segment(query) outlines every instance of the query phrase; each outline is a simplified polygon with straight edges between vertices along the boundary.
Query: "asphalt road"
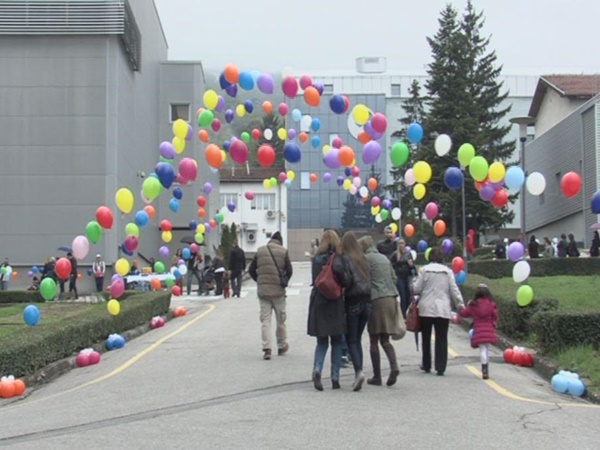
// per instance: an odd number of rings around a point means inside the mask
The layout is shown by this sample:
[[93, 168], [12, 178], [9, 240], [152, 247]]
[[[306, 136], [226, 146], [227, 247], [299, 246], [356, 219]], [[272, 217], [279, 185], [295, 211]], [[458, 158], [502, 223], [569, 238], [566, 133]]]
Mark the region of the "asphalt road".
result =
[[[358, 393], [352, 392], [353, 369], [342, 369], [342, 390], [331, 391], [328, 361], [324, 373], [325, 392], [315, 391], [310, 380], [315, 341], [305, 334], [309, 289], [309, 264], [298, 263], [288, 291], [288, 311], [289, 354], [263, 362], [255, 283], [245, 282], [243, 298], [222, 300], [193, 297], [173, 298], [172, 306], [185, 305], [190, 313], [127, 343], [125, 348], [104, 354], [99, 365], [73, 370], [14, 403], [0, 402], [0, 446], [25, 449], [102, 448], [303, 449], [307, 448], [500, 449], [513, 448], [546, 449], [562, 448], [593, 449], [600, 448], [600, 407], [556, 392], [531, 369], [504, 364], [499, 349], [493, 349], [489, 381], [480, 380], [478, 352], [469, 347], [466, 332], [452, 324], [449, 339], [453, 351], [445, 377], [419, 372], [419, 358], [412, 334], [395, 344], [402, 370], [397, 384], [391, 388], [366, 386]], [[371, 374], [365, 335], [365, 371]], [[388, 372], [387, 362], [383, 362], [385, 378]]]

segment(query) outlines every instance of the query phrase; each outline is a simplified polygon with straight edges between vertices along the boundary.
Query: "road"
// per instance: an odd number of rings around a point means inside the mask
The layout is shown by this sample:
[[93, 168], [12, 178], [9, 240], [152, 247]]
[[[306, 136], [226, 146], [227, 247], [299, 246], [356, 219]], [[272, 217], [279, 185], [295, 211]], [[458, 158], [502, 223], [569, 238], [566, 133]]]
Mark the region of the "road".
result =
[[[531, 369], [503, 364], [500, 349], [493, 349], [489, 381], [480, 380], [477, 350], [471, 349], [465, 331], [452, 324], [450, 332], [451, 359], [445, 377], [422, 373], [418, 368], [419, 358], [412, 334], [395, 344], [402, 370], [397, 384], [391, 388], [366, 386], [358, 394], [350, 390], [354, 371], [342, 368], [342, 390], [332, 391], [327, 364], [324, 374], [325, 392], [315, 391], [310, 380], [315, 339], [305, 335], [309, 290], [309, 264], [297, 263], [288, 293], [289, 355], [262, 361], [256, 289], [252, 281], [245, 283], [243, 298], [222, 300], [193, 297], [174, 298], [172, 306], [185, 305], [190, 313], [127, 343], [123, 349], [105, 353], [100, 364], [72, 370], [51, 383], [34, 390], [23, 400], [9, 404], [0, 402], [0, 445], [18, 449], [143, 448], [295, 449], [306, 448], [500, 449], [511, 448], [546, 449], [566, 447], [581, 449], [599, 448], [599, 408], [582, 400], [554, 393], [549, 385]], [[366, 335], [363, 339], [366, 373], [371, 374]], [[387, 362], [383, 363], [385, 377], [388, 372]]]

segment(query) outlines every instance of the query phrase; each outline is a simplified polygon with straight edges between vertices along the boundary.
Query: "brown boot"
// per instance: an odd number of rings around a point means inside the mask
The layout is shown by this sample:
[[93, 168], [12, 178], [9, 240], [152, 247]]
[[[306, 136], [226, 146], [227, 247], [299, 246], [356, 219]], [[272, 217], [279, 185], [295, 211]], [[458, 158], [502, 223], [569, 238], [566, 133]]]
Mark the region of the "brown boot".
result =
[[383, 345], [383, 347], [390, 364], [390, 374], [386, 384], [387, 386], [391, 386], [395, 384], [398, 376], [400, 372], [398, 368], [398, 365], [394, 347], [391, 343], [387, 343]]
[[375, 347], [375, 350], [371, 349], [370, 351], [370, 355], [373, 368], [373, 377], [368, 379], [367, 380], [367, 384], [372, 385], [380, 386], [382, 385], [379, 348]]

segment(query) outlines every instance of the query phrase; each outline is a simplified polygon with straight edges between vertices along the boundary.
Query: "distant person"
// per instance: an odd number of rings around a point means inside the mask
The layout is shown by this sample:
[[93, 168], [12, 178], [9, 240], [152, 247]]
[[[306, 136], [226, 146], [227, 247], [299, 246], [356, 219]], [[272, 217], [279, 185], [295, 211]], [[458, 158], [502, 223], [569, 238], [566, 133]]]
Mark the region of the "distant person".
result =
[[563, 232], [560, 237], [560, 241], [557, 243], [556, 248], [556, 255], [559, 257], [566, 257], [567, 255], [567, 245], [568, 247], [566, 235]]
[[470, 229], [467, 236], [466, 240], [466, 244], [467, 256], [469, 261], [473, 260], [476, 249], [475, 242], [475, 231], [472, 229]]
[[403, 316], [406, 317], [406, 312], [409, 306], [411, 291], [411, 280], [414, 267], [414, 263], [411, 252], [407, 250], [405, 239], [400, 239], [398, 243], [398, 250], [391, 255], [391, 263], [397, 278], [397, 288], [400, 295], [401, 302], [400, 304]]
[[46, 261], [42, 270], [42, 280], [46, 278], [50, 278], [54, 280], [56, 283], [57, 277], [55, 271], [55, 258], [53, 257], [48, 257]]
[[594, 231], [593, 237], [590, 248], [589, 253], [591, 257], [598, 257], [600, 252], [600, 237], [598, 231]]
[[571, 232], [568, 236], [569, 242], [568, 240], [567, 247], [567, 256], [570, 257], [579, 257], [580, 253], [577, 247], [577, 244], [572, 233]]
[[105, 269], [106, 271], [105, 263], [102, 259], [100, 254], [97, 254], [94, 262], [92, 265], [92, 272], [95, 278], [96, 288], [97, 292], [103, 292], [104, 281]]
[[200, 293], [202, 282], [200, 274], [202, 267], [202, 254], [197, 252], [191, 252], [190, 256], [186, 263], [187, 267], [186, 280], [186, 292], [188, 296], [191, 294], [191, 289], [193, 278], [195, 277], [199, 287], [198, 290]]
[[494, 255], [496, 259], [500, 259], [502, 260], [506, 259], [506, 248], [504, 242], [500, 240], [498, 240], [494, 251]]
[[153, 257], [151, 257], [149, 261], [150, 266], [152, 274], [153, 273], [155, 273], [155, 263], [156, 265], [155, 258]]
[[212, 264], [215, 276], [216, 286], [215, 291], [215, 295], [219, 296], [223, 294], [223, 279], [224, 273], [226, 269], [224, 264], [222, 251], [218, 250]]
[[240, 248], [237, 239], [233, 243], [233, 247], [229, 256], [229, 268], [231, 272], [231, 283], [232, 297], [240, 297], [243, 277], [243, 274], [246, 268], [246, 263], [245, 252]]
[[309, 251], [305, 252], [305, 256], [312, 260], [316, 254], [319, 247], [319, 240], [317, 239], [313, 239], [312, 241], [311, 239], [310, 247]]
[[0, 290], [4, 291], [8, 290], [8, 286], [13, 272], [8, 258], [5, 258], [4, 263], [0, 267]]
[[380, 253], [384, 255], [389, 259], [390, 259], [392, 255], [396, 250], [397, 246], [394, 237], [394, 232], [391, 226], [387, 225], [384, 229], [385, 238], [377, 244], [376, 248]]
[[70, 251], [67, 256], [71, 264], [71, 270], [69, 278], [69, 295], [72, 291], [74, 293], [75, 299], [78, 299], [77, 283], [78, 275], [78, 264], [76, 259]]
[[555, 256], [555, 249], [553, 244], [547, 236], [543, 238], [544, 242], [544, 257], [547, 258], [554, 258]]
[[534, 234], [532, 235], [529, 242], [528, 247], [529, 258], [535, 259], [539, 258], [539, 244], [536, 239]]

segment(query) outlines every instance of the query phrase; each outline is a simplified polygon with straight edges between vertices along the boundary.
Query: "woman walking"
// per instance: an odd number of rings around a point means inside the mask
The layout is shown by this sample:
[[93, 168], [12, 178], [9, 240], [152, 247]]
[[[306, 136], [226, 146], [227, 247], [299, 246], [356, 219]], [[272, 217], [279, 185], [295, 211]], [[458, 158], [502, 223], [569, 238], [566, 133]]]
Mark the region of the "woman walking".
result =
[[339, 379], [342, 351], [342, 337], [346, 332], [346, 323], [344, 301], [343, 295], [332, 301], [321, 295], [314, 285], [315, 281], [328, 262], [330, 258], [334, 258], [332, 263], [335, 277], [341, 286], [347, 288], [350, 280], [342, 255], [342, 247], [338, 234], [332, 230], [327, 230], [323, 235], [318, 249], [312, 261], [312, 288], [309, 305], [307, 334], [316, 337], [317, 341], [315, 350], [312, 379], [316, 390], [323, 391], [321, 376], [326, 355], [331, 341], [331, 373], [332, 389], [340, 389]]
[[441, 248], [433, 247], [430, 253], [429, 259], [430, 263], [423, 267], [413, 287], [415, 294], [420, 294], [420, 299], [418, 305], [419, 315], [421, 323], [422, 343], [423, 352], [421, 369], [428, 374], [431, 370], [431, 336], [432, 328], [435, 328], [435, 368], [437, 375], [442, 376], [446, 370], [448, 347], [447, 341], [449, 322], [451, 315], [451, 302], [454, 302], [456, 309], [464, 308], [463, 299], [452, 272], [449, 268], [442, 264], [443, 258], [443, 252]]
[[360, 391], [365, 379], [363, 372], [363, 354], [361, 340], [362, 334], [367, 324], [371, 308], [371, 287], [370, 268], [364, 253], [359, 245], [354, 233], [349, 231], [342, 237], [342, 251], [350, 276], [350, 284], [345, 293], [345, 300], [346, 322], [347, 327], [346, 340], [355, 373], [355, 379], [352, 387], [354, 391]]
[[364, 253], [369, 265], [371, 282], [371, 312], [368, 323], [368, 328], [370, 343], [370, 354], [373, 367], [373, 377], [367, 380], [367, 384], [380, 386], [382, 384], [379, 345], [380, 343], [389, 361], [390, 367], [390, 372], [386, 385], [391, 386], [396, 383], [399, 371], [395, 350], [390, 340], [390, 335], [401, 335], [404, 330], [400, 330], [401, 313], [397, 298], [398, 294], [396, 287], [396, 277], [389, 259], [378, 251], [371, 236], [364, 236], [358, 241]]

